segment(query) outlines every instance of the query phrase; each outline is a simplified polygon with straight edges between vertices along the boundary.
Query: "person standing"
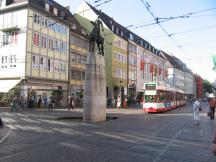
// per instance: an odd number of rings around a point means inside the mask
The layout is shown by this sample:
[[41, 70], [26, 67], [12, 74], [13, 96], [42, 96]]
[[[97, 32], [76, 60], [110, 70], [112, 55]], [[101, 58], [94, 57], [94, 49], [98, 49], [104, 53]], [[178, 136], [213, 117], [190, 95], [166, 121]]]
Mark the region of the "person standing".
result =
[[71, 96], [70, 95], [69, 101], [69, 105], [68, 109], [70, 112], [70, 108], [73, 109], [74, 109], [75, 102], [73, 97]]
[[0, 116], [0, 128], [4, 127], [2, 126], [4, 125], [2, 120]]
[[199, 101], [196, 97], [194, 104], [193, 105], [194, 117], [194, 121], [195, 123], [194, 124], [198, 125], [199, 123], [199, 116], [200, 106], [201, 106]]
[[51, 94], [49, 101], [48, 111], [53, 111], [54, 98]]
[[38, 107], [41, 107], [42, 99], [40, 94], [38, 101]]
[[216, 99], [214, 98], [209, 102], [210, 108], [210, 120], [214, 120], [215, 112], [216, 103]]
[[120, 96], [118, 96], [117, 101], [117, 108], [120, 108], [121, 104], [121, 100]]
[[44, 106], [45, 108], [47, 105], [48, 101], [47, 96], [44, 96], [43, 100]]

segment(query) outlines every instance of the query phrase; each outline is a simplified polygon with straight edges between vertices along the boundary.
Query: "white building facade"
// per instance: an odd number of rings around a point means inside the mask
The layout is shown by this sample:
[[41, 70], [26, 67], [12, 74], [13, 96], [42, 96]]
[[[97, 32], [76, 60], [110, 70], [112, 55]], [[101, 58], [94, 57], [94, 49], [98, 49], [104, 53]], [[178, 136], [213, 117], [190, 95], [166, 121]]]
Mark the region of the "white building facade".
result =
[[14, 97], [22, 97], [26, 99], [31, 98], [36, 104], [39, 97], [48, 97], [52, 95], [55, 97], [58, 104], [66, 104], [68, 84], [68, 67], [69, 45], [69, 24], [64, 19], [60, 20], [58, 17], [61, 8], [60, 15], [65, 16], [68, 10], [60, 7], [54, 2], [41, 2], [37, 0], [34, 1], [30, 0], [23, 0], [19, 1], [15, 1], [9, 4], [5, 1], [1, 1], [0, 14], [0, 60], [0, 82], [7, 82], [8, 84], [4, 86], [0, 83], [0, 89], [1, 95], [0, 100], [9, 100]]

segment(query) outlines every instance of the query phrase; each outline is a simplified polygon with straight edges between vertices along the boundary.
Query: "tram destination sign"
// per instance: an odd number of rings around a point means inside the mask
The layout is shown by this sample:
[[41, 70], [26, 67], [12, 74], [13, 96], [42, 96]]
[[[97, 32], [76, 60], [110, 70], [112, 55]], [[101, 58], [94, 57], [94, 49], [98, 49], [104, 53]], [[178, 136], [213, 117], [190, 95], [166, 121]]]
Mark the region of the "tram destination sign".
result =
[[155, 90], [156, 88], [156, 84], [150, 83], [152, 84], [145, 84], [145, 90]]

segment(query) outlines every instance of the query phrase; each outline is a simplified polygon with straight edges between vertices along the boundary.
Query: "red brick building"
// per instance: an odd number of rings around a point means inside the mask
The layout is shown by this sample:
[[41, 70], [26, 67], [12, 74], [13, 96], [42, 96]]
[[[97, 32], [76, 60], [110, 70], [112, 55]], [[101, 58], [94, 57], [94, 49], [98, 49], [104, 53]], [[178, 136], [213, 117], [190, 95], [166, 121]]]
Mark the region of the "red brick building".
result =
[[196, 97], [198, 98], [202, 98], [203, 96], [203, 80], [200, 76], [196, 74], [197, 75], [194, 75], [196, 83]]

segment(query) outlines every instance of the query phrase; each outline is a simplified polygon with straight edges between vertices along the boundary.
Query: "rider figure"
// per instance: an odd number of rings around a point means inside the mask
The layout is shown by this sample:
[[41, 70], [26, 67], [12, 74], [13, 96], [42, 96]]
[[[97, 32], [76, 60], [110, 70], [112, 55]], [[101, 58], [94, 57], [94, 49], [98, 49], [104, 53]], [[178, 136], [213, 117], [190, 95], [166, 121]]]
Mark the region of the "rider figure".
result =
[[103, 47], [104, 39], [100, 34], [100, 26], [102, 27], [102, 31], [104, 31], [103, 25], [99, 18], [99, 15], [98, 18], [94, 21], [96, 22], [91, 21], [92, 25], [94, 26], [90, 34], [90, 47], [89, 51], [92, 52], [94, 52], [95, 41], [97, 43], [98, 49], [100, 54], [103, 55], [104, 55], [104, 51]]

